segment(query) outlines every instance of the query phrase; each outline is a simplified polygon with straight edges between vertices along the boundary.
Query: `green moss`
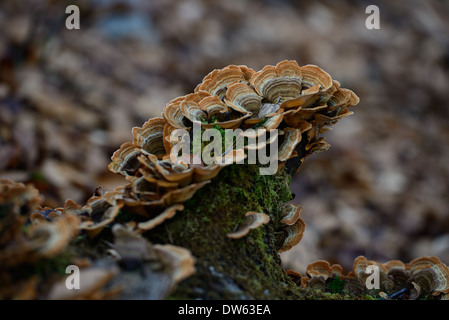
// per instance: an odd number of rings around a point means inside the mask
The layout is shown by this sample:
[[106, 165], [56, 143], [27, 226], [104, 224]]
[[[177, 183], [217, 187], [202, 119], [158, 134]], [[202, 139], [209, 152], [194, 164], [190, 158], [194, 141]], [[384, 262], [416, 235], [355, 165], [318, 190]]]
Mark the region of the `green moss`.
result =
[[301, 291], [302, 294], [304, 299], [311, 300], [352, 300], [352, 298], [347, 294], [343, 292], [339, 293], [323, 292], [319, 290], [310, 288], [302, 288]]
[[38, 274], [45, 278], [46, 277], [52, 274], [65, 275], [65, 271], [67, 266], [72, 265], [73, 253], [68, 247], [63, 252], [54, 257], [38, 260], [34, 265], [34, 273]]
[[40, 182], [44, 182], [46, 181], [46, 177], [45, 176], [42, 172], [36, 171], [30, 173], [30, 177], [32, 181]]
[[[173, 297], [217, 299], [239, 299], [243, 298], [276, 299], [301, 298], [302, 296], [297, 287], [285, 273], [281, 265], [280, 257], [276, 250], [274, 233], [279, 219], [279, 211], [281, 206], [293, 198], [289, 189], [290, 176], [282, 170], [273, 176], [259, 176], [259, 167], [255, 165], [232, 165], [223, 169], [212, 182], [196, 192], [195, 196], [185, 203], [185, 210], [145, 235], [154, 243], [167, 243], [173, 238], [173, 244], [189, 248], [196, 259], [196, 274], [182, 282]], [[263, 212], [270, 216], [270, 223], [250, 232], [247, 236], [241, 239], [230, 239], [226, 235], [235, 230], [244, 219], [247, 211]]]
[[116, 218], [115, 217], [115, 222], [122, 223], [126, 223], [135, 219], [135, 215], [131, 213], [126, 211], [127, 210], [120, 210]]
[[341, 277], [337, 276], [333, 278], [327, 283], [326, 284], [326, 290], [332, 293], [340, 293], [342, 290], [345, 281], [339, 278]]
[[8, 271], [13, 279], [17, 278], [23, 280], [37, 275], [41, 279], [46, 279], [51, 278], [56, 276], [65, 275], [65, 271], [68, 265], [73, 264], [72, 260], [75, 256], [73, 251], [70, 247], [66, 247], [62, 252], [55, 256], [47, 258], [40, 259], [32, 263], [25, 263], [13, 268]]

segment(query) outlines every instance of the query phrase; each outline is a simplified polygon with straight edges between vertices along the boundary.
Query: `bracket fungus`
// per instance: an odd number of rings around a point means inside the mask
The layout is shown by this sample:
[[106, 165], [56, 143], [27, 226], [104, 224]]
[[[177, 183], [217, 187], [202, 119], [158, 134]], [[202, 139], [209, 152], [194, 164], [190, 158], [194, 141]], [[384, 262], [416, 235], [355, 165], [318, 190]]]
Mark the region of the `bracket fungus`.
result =
[[[171, 270], [159, 279], [168, 279], [169, 287], [160, 282], [156, 287], [162, 290], [148, 296], [163, 297], [175, 283], [197, 272], [199, 277], [216, 277], [217, 271], [211, 275], [210, 268], [224, 271], [225, 283], [234, 283], [247, 297], [265, 297], [254, 291], [252, 284], [240, 281], [241, 276], [231, 274], [223, 264], [235, 264], [262, 280], [262, 273], [272, 275], [263, 281], [290, 280], [281, 266], [278, 253], [288, 250], [300, 242], [306, 225], [300, 217], [301, 206], [286, 203], [292, 199], [287, 184], [306, 156], [329, 147], [319, 135], [342, 118], [350, 114], [349, 108], [358, 104], [358, 98], [352, 91], [340, 88], [340, 84], [318, 66], [300, 66], [294, 60], [284, 60], [273, 66], [266, 66], [260, 72], [239, 64], [212, 71], [196, 87], [194, 92], [171, 100], [164, 107], [161, 116], [150, 119], [141, 126], [132, 128], [132, 141], [125, 142], [113, 153], [108, 169], [125, 177], [127, 184], [110, 191], [95, 194], [82, 206], [68, 199], [63, 208], [41, 208], [39, 194], [32, 187], [1, 181], [0, 205], [5, 207], [4, 200], [13, 201], [6, 204], [6, 211], [15, 218], [8, 220], [2, 219], [0, 260], [9, 262], [3, 266], [22, 264], [30, 259], [44, 259], [61, 254], [73, 245], [77, 236], [87, 237], [87, 241], [97, 241], [111, 232], [116, 239], [116, 247], [108, 250], [115, 258], [131, 255], [141, 262], [155, 261]], [[236, 253], [264, 261], [261, 267], [243, 265], [244, 261], [235, 261]], [[267, 156], [275, 159], [274, 171], [265, 176], [251, 168], [265, 167]], [[217, 130], [212, 139], [195, 140], [198, 129], [201, 135], [211, 129]], [[225, 138], [226, 130], [233, 130], [237, 133], [230, 140], [218, 143], [215, 137]], [[100, 268], [106, 279], [113, 274], [112, 282], [123, 275]], [[49, 296], [60, 296], [58, 287], [54, 287]], [[26, 233], [20, 231], [21, 225], [31, 223]], [[87, 292], [83, 297], [103, 296], [98, 293]], [[227, 262], [221, 247], [229, 250]], [[205, 154], [214, 159], [213, 164], [207, 161]], [[221, 242], [220, 248], [207, 247]], [[184, 130], [181, 136], [177, 135], [178, 130]], [[254, 151], [259, 157], [252, 157]]]
[[[192, 93], [173, 99], [164, 106], [162, 114], [132, 129], [132, 141], [125, 142], [113, 153], [108, 169], [126, 178], [127, 184], [106, 192], [97, 192], [82, 206], [69, 199], [62, 208], [41, 207], [42, 198], [34, 187], [0, 179], [0, 298], [99, 299], [114, 297], [161, 299], [172, 293], [180, 298], [304, 298], [301, 288], [360, 297], [367, 294], [376, 294], [387, 299], [447, 298], [449, 294], [449, 268], [436, 257], [421, 257], [406, 264], [397, 260], [382, 263], [368, 260], [362, 256], [355, 259], [352, 270], [346, 275], [340, 265], [321, 260], [309, 265], [304, 276], [294, 271], [283, 269], [279, 254], [290, 249], [301, 241], [306, 225], [301, 216], [301, 206], [289, 203], [293, 199], [288, 185], [306, 157], [329, 147], [322, 135], [341, 119], [351, 114], [350, 108], [358, 104], [359, 99], [353, 91], [344, 88], [325, 71], [314, 65], [299, 66], [295, 60], [284, 60], [273, 66], [265, 66], [260, 72], [238, 64], [211, 71]], [[56, 264], [58, 268], [86, 256], [92, 257], [85, 262], [81, 278], [91, 283], [75, 295], [64, 289], [62, 276], [52, 274], [52, 268], [47, 268], [44, 275], [23, 277], [19, 283], [13, 283], [19, 277], [15, 270], [30, 269], [31, 275], [45, 263]], [[376, 291], [368, 290], [365, 284], [369, 275], [365, 272], [370, 264], [378, 268], [380, 288]], [[267, 165], [266, 157], [275, 157], [275, 170], [266, 176], [257, 170]], [[200, 141], [194, 136], [215, 129], [216, 135]], [[238, 132], [228, 140], [217, 142], [216, 138], [226, 138], [226, 129]], [[92, 243], [102, 243], [95, 255]], [[215, 160], [211, 164], [205, 154]], [[254, 151], [260, 158], [252, 157]]]
[[[404, 263], [398, 260], [394, 260], [383, 263], [367, 259], [363, 256], [359, 256], [354, 261], [352, 270], [348, 274], [344, 275], [343, 270], [340, 265], [334, 265], [331, 267], [327, 261], [320, 260], [309, 265], [306, 272], [308, 277], [304, 276], [293, 271], [289, 271], [289, 275], [293, 278], [299, 278], [302, 287], [307, 288], [314, 288], [323, 291], [328, 291], [330, 283], [337, 277], [340, 281], [339, 293], [345, 292], [351, 296], [361, 296], [365, 294], [371, 294], [376, 297], [384, 299], [405, 299], [412, 300], [433, 297], [445, 299], [449, 291], [449, 268], [436, 257], [422, 257], [415, 259], [408, 263]], [[367, 270], [369, 266], [375, 266], [377, 270], [373, 276], [378, 278], [378, 288], [368, 289], [367, 284], [370, 280], [371, 272]]]
[[[335, 124], [339, 119], [350, 114], [349, 108], [358, 103], [358, 97], [350, 90], [340, 88], [340, 84], [332, 79], [325, 71], [314, 65], [299, 66], [296, 61], [280, 61], [276, 66], [266, 66], [259, 72], [245, 66], [233, 65], [210, 72], [195, 89], [194, 93], [173, 99], [163, 109], [162, 116], [150, 119], [141, 127], [132, 128], [133, 141], [123, 143], [113, 155], [109, 167], [111, 171], [125, 176], [129, 184], [103, 195], [107, 202], [115, 208], [135, 213], [140, 217], [136, 223], [138, 230], [145, 232], [182, 210], [181, 204], [187, 201], [199, 190], [214, 179], [223, 168], [230, 164], [244, 161], [245, 154], [253, 150], [261, 152], [275, 141], [271, 138], [264, 144], [250, 144], [249, 141], [258, 141], [261, 133], [260, 129], [279, 129], [277, 157], [279, 170], [292, 158], [299, 157], [292, 171], [296, 171], [305, 156], [315, 151], [325, 150], [328, 146], [319, 135], [324, 127]], [[245, 132], [236, 138], [248, 138], [248, 143], [243, 150], [235, 150], [228, 159], [226, 153], [213, 155], [216, 160], [230, 159], [205, 166], [199, 154], [192, 153], [172, 158], [171, 152], [175, 146], [187, 142], [173, 138], [172, 133], [178, 129], [186, 129], [191, 135], [195, 124], [203, 130], [212, 128], [225, 129], [258, 129], [256, 136]], [[296, 207], [294, 216], [285, 217], [277, 233], [279, 251], [285, 251], [297, 244], [301, 239], [306, 224], [299, 217], [299, 212]], [[101, 228], [100, 222], [84, 229]], [[227, 235], [231, 237], [238, 237], [238, 232]], [[187, 143], [187, 147], [195, 148], [191, 143]], [[236, 151], [243, 154], [235, 157]], [[193, 158], [200, 158], [192, 164]], [[104, 216], [104, 223], [110, 221]], [[298, 148], [301, 143], [302, 153]], [[141, 217], [148, 217], [146, 221]]]
[[[238, 64], [211, 71], [195, 88], [194, 92], [173, 99], [165, 105], [160, 116], [149, 119], [140, 127], [132, 127], [132, 141], [125, 142], [112, 155], [109, 170], [124, 177], [127, 183], [108, 192], [97, 192], [82, 206], [69, 199], [62, 208], [41, 207], [42, 198], [34, 187], [0, 179], [0, 298], [99, 299], [114, 297], [161, 299], [171, 293], [180, 298], [304, 298], [301, 288], [353, 295], [374, 294], [364, 286], [368, 276], [365, 269], [372, 264], [379, 269], [380, 287], [376, 293], [385, 298], [415, 299], [424, 297], [447, 298], [449, 294], [449, 268], [436, 257], [421, 257], [406, 264], [397, 260], [381, 263], [358, 256], [350, 273], [344, 274], [341, 266], [322, 260], [309, 265], [305, 275], [283, 269], [279, 254], [290, 249], [301, 241], [306, 225], [301, 216], [301, 206], [289, 203], [293, 199], [288, 185], [306, 157], [329, 147], [322, 135], [343, 118], [353, 113], [349, 110], [360, 102], [355, 92], [344, 88], [325, 71], [314, 65], [301, 66], [294, 60], [284, 60], [273, 66], [266, 66], [258, 71]], [[63, 288], [63, 278], [50, 267], [41, 276], [25, 276], [16, 284], [18, 270], [29, 269], [31, 274], [46, 264], [60, 268], [86, 257], [81, 278], [91, 283], [74, 296]], [[275, 158], [275, 170], [266, 176], [257, 170], [267, 165], [266, 157]], [[227, 129], [237, 134], [226, 140]], [[208, 130], [215, 130], [215, 134], [204, 137]], [[141, 273], [131, 272], [137, 268]]]
[[[76, 244], [79, 236], [85, 234], [90, 238], [98, 237], [107, 226], [113, 225], [112, 231], [115, 238], [114, 248], [119, 254], [120, 260], [131, 260], [145, 265], [145, 275], [138, 275], [136, 282], [147, 283], [140, 293], [147, 299], [162, 299], [172, 290], [177, 283], [194, 272], [194, 260], [188, 249], [170, 245], [153, 245], [138, 233], [150, 228], [149, 224], [156, 225], [160, 220], [144, 223], [143, 230], [114, 222], [123, 204], [109, 204], [104, 196], [93, 196], [83, 207], [68, 199], [63, 208], [41, 208], [42, 198], [34, 187], [6, 180], [0, 180], [0, 267], [0, 299], [48, 299], [52, 300], [71, 299], [110, 299], [124, 294], [131, 298], [136, 297], [135, 288], [123, 286], [137, 275], [127, 271], [119, 261], [115, 262], [107, 257], [97, 257], [92, 261], [92, 251], [87, 254], [82, 250], [94, 251], [93, 246], [90, 250]], [[77, 267], [76, 275], [79, 276], [80, 290], [72, 290], [67, 287], [67, 270], [68, 266]], [[166, 219], [177, 210], [182, 209], [182, 205], [176, 205], [169, 208], [159, 219]]]
[[250, 231], [250, 230], [255, 229], [269, 222], [270, 218], [269, 216], [263, 213], [253, 212], [247, 212], [245, 215], [247, 219], [244, 221], [243, 225], [238, 228], [238, 230], [232, 232], [227, 234], [227, 238], [228, 237], [232, 239], [238, 239], [243, 237], [247, 235]]
[[[120, 212], [127, 212], [127, 227], [150, 238], [154, 237], [160, 240], [161, 226], [166, 229], [170, 242], [178, 240], [182, 246], [193, 249], [192, 236], [183, 240], [177, 239], [186, 233], [169, 232], [177, 221], [187, 219], [187, 212], [193, 209], [188, 204], [220, 185], [220, 173], [224, 168], [233, 164], [254, 164], [250, 153], [255, 152], [260, 156], [256, 165], [263, 166], [260, 154], [275, 157], [277, 164], [272, 175], [285, 171], [290, 175], [296, 172], [306, 156], [325, 149], [329, 146], [320, 135], [342, 118], [352, 113], [348, 110], [359, 102], [358, 98], [351, 90], [340, 88], [340, 84], [319, 67], [312, 65], [300, 66], [294, 60], [284, 60], [273, 66], [267, 66], [258, 72], [245, 66], [232, 65], [212, 71], [196, 87], [194, 92], [174, 99], [166, 104], [160, 117], [149, 119], [143, 126], [132, 128], [133, 140], [125, 143], [113, 154], [109, 169], [124, 176], [128, 184], [106, 193], [102, 196], [110, 208], [110, 214], [83, 222], [85, 231], [96, 227], [100, 229], [112, 219], [117, 219], [124, 214], [111, 215]], [[226, 222], [234, 228], [225, 227], [224, 238], [245, 239], [258, 235], [249, 231], [264, 225], [271, 225], [273, 249], [280, 252], [288, 250], [300, 242], [305, 228], [305, 223], [300, 217], [300, 206], [283, 204], [291, 199], [286, 198], [278, 209], [268, 208], [268, 212], [259, 207], [247, 208], [243, 223], [236, 212], [235, 221]], [[225, 130], [231, 129], [237, 132], [233, 139], [219, 143], [214, 140], [195, 140], [195, 131], [199, 128], [201, 134], [211, 129], [217, 130], [219, 137], [224, 138]], [[205, 150], [211, 153], [214, 163], [208, 163], [204, 157]], [[177, 135], [178, 130], [184, 130], [183, 137]], [[211, 216], [204, 221], [217, 219]], [[187, 225], [195, 222], [186, 220]], [[210, 201], [218, 201], [211, 196]]]
[[[222, 69], [217, 69], [208, 74], [192, 93], [172, 100], [163, 109], [162, 116], [148, 120], [141, 128], [133, 128], [133, 141], [124, 143], [114, 154], [109, 167], [112, 172], [123, 174], [130, 183], [127, 187], [116, 193], [125, 206], [133, 206], [140, 202], [146, 206], [166, 206], [187, 201], [195, 192], [213, 179], [229, 161], [207, 166], [200, 160], [199, 165], [193, 165], [188, 161], [173, 160], [170, 156], [173, 147], [182, 142], [173, 138], [171, 134], [177, 129], [191, 130], [194, 124], [200, 125], [203, 130], [212, 128], [231, 129], [265, 128], [270, 130], [277, 129], [281, 131], [278, 149], [279, 169], [290, 159], [299, 155], [296, 149], [306, 133], [306, 143], [303, 147], [307, 151], [301, 158], [315, 151], [325, 150], [328, 146], [319, 134], [327, 126], [335, 124], [339, 119], [351, 114], [348, 109], [360, 101], [351, 90], [340, 88], [340, 84], [331, 78], [329, 74], [315, 65], [300, 66], [294, 60], [284, 60], [273, 66], [266, 66], [259, 72], [245, 66], [231, 65]], [[223, 159], [223, 154], [215, 154], [215, 159]], [[174, 193], [185, 195], [178, 198]], [[251, 149], [249, 145], [246, 150]]]
[[276, 232], [278, 247], [278, 251], [282, 252], [290, 250], [293, 246], [297, 245], [301, 241], [306, 226], [305, 222], [300, 218], [301, 206], [296, 205], [292, 204], [287, 204], [281, 208], [281, 215], [280, 226]]
[[[335, 279], [344, 279], [343, 270], [341, 266], [337, 264], [331, 266], [328, 261], [323, 260], [319, 260], [311, 264], [307, 267], [306, 274], [310, 277], [303, 277], [299, 274], [301, 286], [305, 287], [309, 287], [323, 291], [326, 291], [326, 284]], [[293, 277], [295, 276], [298, 277], [294, 272], [290, 271], [290, 276]]]

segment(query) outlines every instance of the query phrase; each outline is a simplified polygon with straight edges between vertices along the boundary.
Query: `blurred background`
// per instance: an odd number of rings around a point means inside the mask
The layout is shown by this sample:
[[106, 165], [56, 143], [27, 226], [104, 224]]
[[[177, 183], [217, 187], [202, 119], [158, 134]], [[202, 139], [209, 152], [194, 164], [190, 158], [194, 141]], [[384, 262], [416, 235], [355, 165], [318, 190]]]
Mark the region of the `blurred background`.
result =
[[[326, 136], [332, 147], [326, 152], [313, 155], [307, 159], [292, 183], [292, 190], [296, 195], [294, 203], [303, 205], [302, 217], [308, 225], [300, 245], [281, 255], [286, 267], [303, 273], [308, 264], [319, 259], [341, 264], [347, 273], [358, 255], [381, 261], [399, 259], [407, 262], [421, 255], [435, 255], [449, 265], [449, 105], [449, 1], [438, 0], [356, 1], [231, 0], [221, 1], [193, 0], [111, 0], [71, 1], [1, 0], [0, 5], [0, 159], [0, 177], [35, 184], [45, 197], [45, 204], [52, 207], [62, 206], [67, 198], [83, 204], [99, 185], [107, 191], [125, 182], [107, 171], [110, 156], [122, 143], [131, 139], [131, 127], [142, 125], [148, 118], [158, 116], [166, 103], [177, 96], [190, 93], [208, 72], [232, 64], [243, 64], [257, 70], [285, 59], [296, 59], [300, 65], [316, 63], [346, 88], [352, 89], [361, 99], [353, 115], [340, 121]], [[376, 4], [380, 10], [380, 30], [368, 30], [365, 26], [366, 6]], [[80, 29], [66, 30], [66, 7], [73, 4], [80, 8]]]

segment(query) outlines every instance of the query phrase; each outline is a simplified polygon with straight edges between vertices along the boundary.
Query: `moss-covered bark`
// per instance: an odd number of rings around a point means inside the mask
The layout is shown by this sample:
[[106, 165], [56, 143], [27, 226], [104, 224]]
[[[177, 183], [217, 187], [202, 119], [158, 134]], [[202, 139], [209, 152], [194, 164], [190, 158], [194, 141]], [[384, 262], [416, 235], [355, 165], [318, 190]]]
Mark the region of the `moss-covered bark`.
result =
[[[198, 191], [191, 200], [185, 203], [185, 210], [147, 234], [148, 238], [155, 243], [170, 243], [189, 248], [196, 259], [196, 274], [182, 282], [172, 296], [178, 298], [233, 299], [253, 298], [258, 299], [295, 299], [303, 297], [296, 286], [288, 277], [282, 267], [279, 255], [276, 248], [276, 229], [278, 225], [281, 206], [293, 198], [289, 188], [290, 176], [283, 170], [272, 176], [260, 176], [258, 167], [254, 165], [233, 165], [223, 169], [213, 181]], [[243, 239], [230, 239], [226, 235], [234, 230], [243, 220], [247, 211], [263, 212], [270, 216], [270, 223], [252, 231]]]

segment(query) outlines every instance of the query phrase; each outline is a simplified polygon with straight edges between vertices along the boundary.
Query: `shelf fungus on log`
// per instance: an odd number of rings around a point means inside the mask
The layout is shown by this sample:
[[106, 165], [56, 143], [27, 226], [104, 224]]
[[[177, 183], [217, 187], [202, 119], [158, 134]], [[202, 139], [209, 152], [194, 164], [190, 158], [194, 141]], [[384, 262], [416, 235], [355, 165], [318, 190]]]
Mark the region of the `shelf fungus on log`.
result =
[[[328, 146], [319, 135], [324, 129], [351, 113], [347, 110], [358, 103], [358, 97], [350, 90], [344, 89], [323, 70], [314, 65], [299, 66], [296, 61], [284, 60], [273, 66], [266, 66], [259, 72], [245, 66], [231, 65], [222, 69], [217, 69], [206, 75], [193, 93], [173, 99], [164, 108], [161, 116], [149, 120], [141, 127], [132, 128], [133, 141], [123, 143], [113, 155], [109, 168], [113, 172], [124, 175], [129, 184], [105, 194], [105, 199], [112, 206], [150, 219], [137, 222], [141, 230], [150, 230], [155, 222], [159, 223], [175, 212], [169, 209], [188, 200], [206, 184], [212, 181], [225, 166], [250, 160], [246, 154], [253, 151], [266, 153], [273, 143], [277, 143], [277, 171], [286, 166], [291, 174], [297, 170], [304, 157], [316, 151], [325, 150]], [[213, 152], [216, 163], [205, 165], [202, 152], [209, 147], [210, 141], [201, 141], [200, 150], [196, 150], [193, 142], [171, 135], [178, 129], [186, 129], [188, 138], [192, 137], [195, 124], [203, 131], [209, 129], [255, 129], [256, 135], [244, 130], [220, 153]], [[300, 220], [278, 231], [285, 234], [285, 243], [279, 245], [280, 252], [287, 250], [300, 241], [304, 227], [304, 221]], [[240, 138], [248, 142], [243, 149], [229, 150]], [[188, 148], [190, 153], [173, 156], [172, 152], [174, 147]], [[278, 136], [270, 136], [273, 129], [278, 129]], [[265, 142], [259, 144], [262, 134]], [[160, 212], [160, 217], [155, 216], [155, 212]]]
[[7, 179], [0, 179], [0, 204], [3, 210], [8, 211], [20, 216], [21, 212], [33, 211], [37, 209], [42, 201], [42, 196], [41, 198], [37, 189], [30, 185], [26, 185], [22, 183], [17, 183]]
[[276, 231], [276, 237], [277, 247], [279, 252], [284, 252], [289, 250], [300, 242], [303, 236], [305, 229], [306, 225], [304, 221], [300, 218], [301, 206], [292, 204], [287, 204], [282, 207], [281, 212], [281, 216], [280, 225]]
[[181, 204], [177, 204], [172, 206], [171, 206], [166, 209], [160, 214], [153, 218], [144, 222], [140, 222], [137, 226], [139, 230], [146, 231], [152, 229], [163, 222], [167, 219], [171, 218], [175, 215], [177, 211], [182, 211], [185, 207]]
[[242, 224], [237, 230], [227, 234], [227, 238], [228, 237], [232, 239], [238, 239], [243, 237], [247, 235], [250, 231], [268, 223], [270, 221], [270, 217], [267, 215], [263, 213], [255, 212], [247, 212], [245, 221]]
[[[344, 279], [343, 270], [341, 266], [337, 264], [331, 266], [328, 261], [323, 260], [319, 260], [307, 266], [306, 275], [307, 273], [308, 277], [301, 277], [301, 286], [305, 287], [309, 287], [323, 291], [326, 291], [326, 283], [336, 278], [339, 279]], [[290, 270], [290, 277], [298, 276]]]
[[[332, 281], [333, 283], [338, 276], [339, 284], [338, 292], [347, 292], [350, 296], [362, 296], [365, 294], [369, 294], [386, 299], [405, 299], [412, 300], [426, 298], [430, 298], [447, 299], [449, 292], [449, 268], [436, 257], [421, 257], [413, 260], [407, 264], [398, 260], [394, 260], [383, 263], [367, 259], [363, 256], [359, 256], [354, 261], [352, 270], [347, 275], [343, 275], [343, 271], [340, 265], [333, 265], [331, 268], [327, 261], [318, 261], [309, 265], [306, 272], [308, 277], [298, 274], [293, 271], [289, 271], [289, 275], [293, 278], [300, 279], [301, 287], [318, 289], [324, 292], [330, 290]], [[372, 287], [368, 288], [368, 282], [374, 286], [375, 282], [374, 277], [378, 277], [378, 288]], [[370, 266], [374, 269], [368, 270]]]
[[[15, 212], [15, 218], [8, 222], [13, 228], [5, 228], [1, 224], [0, 246], [19, 235], [29, 242], [34, 232], [45, 235], [39, 248], [32, 248], [39, 255], [52, 255], [70, 246], [68, 242], [78, 235], [86, 236], [89, 242], [116, 237], [116, 249], [108, 250], [118, 257], [124, 255], [123, 246], [126, 242], [152, 252], [149, 256], [134, 252], [130, 260], [151, 265], [149, 276], [142, 280], [158, 284], [145, 297], [163, 298], [178, 281], [185, 278], [175, 296], [192, 298], [267, 298], [266, 291], [257, 289], [267, 287], [271, 298], [301, 297], [296, 285], [283, 270], [278, 253], [288, 250], [300, 242], [305, 229], [305, 223], [300, 217], [301, 206], [285, 204], [293, 199], [288, 184], [306, 157], [313, 153], [326, 150], [329, 146], [321, 135], [341, 119], [351, 114], [350, 108], [358, 104], [359, 99], [351, 90], [345, 89], [327, 73], [316, 65], [301, 66], [294, 60], [284, 60], [273, 66], [266, 66], [260, 72], [238, 64], [214, 70], [203, 78], [193, 92], [171, 100], [164, 106], [161, 116], [150, 119], [141, 126], [132, 129], [132, 141], [125, 142], [113, 154], [108, 168], [113, 172], [124, 176], [128, 183], [113, 190], [96, 194], [83, 206], [68, 200], [63, 208], [40, 208], [36, 192], [23, 185], [16, 196], [13, 186], [3, 181], [0, 187], [8, 190], [6, 199], [15, 199], [6, 209]], [[274, 159], [274, 170], [265, 175], [258, 171], [267, 167], [266, 159]], [[156, 283], [152, 277], [155, 265], [161, 265], [166, 272], [159, 273]], [[20, 228], [26, 219], [31, 220], [29, 234], [23, 234]], [[440, 266], [436, 263], [430, 274], [444, 274]], [[110, 280], [124, 279], [131, 276], [120, 272]], [[415, 278], [428, 278], [418, 267]], [[433, 290], [444, 291], [443, 285], [439, 283]], [[226, 140], [230, 128], [235, 135]], [[20, 215], [22, 211], [30, 212], [25, 218]], [[278, 287], [279, 280], [285, 284], [285, 288]], [[22, 255], [17, 263], [28, 258]], [[130, 294], [125, 285], [125, 297]], [[106, 291], [95, 296], [107, 296]], [[4, 199], [0, 193], [0, 206]], [[67, 233], [59, 237], [58, 231]], [[59, 247], [53, 243], [58, 238]], [[243, 241], [231, 241], [243, 237]], [[1, 250], [0, 261], [5, 253]]]
[[[194, 259], [188, 249], [166, 244], [154, 245], [140, 235], [140, 228], [131, 228], [116, 222], [112, 229], [115, 239], [113, 247], [120, 259], [115, 262], [107, 257], [97, 256], [92, 262], [93, 248], [89, 249], [76, 245], [77, 237], [85, 233], [92, 238], [97, 237], [106, 226], [112, 225], [121, 205], [110, 205], [103, 196], [93, 196], [84, 207], [69, 199], [62, 208], [49, 209], [40, 207], [43, 199], [33, 186], [0, 179], [0, 284], [0, 299], [48, 299], [52, 300], [97, 299], [115, 298], [119, 295], [130, 298], [161, 299], [165, 298], [179, 281], [194, 273]], [[71, 284], [79, 283], [79, 290], [72, 290], [67, 285], [68, 278], [67, 271], [70, 266], [74, 276], [78, 276], [78, 280]], [[141, 265], [145, 270], [144, 274], [137, 274], [127, 269], [123, 264], [129, 262]], [[182, 209], [182, 205], [177, 205], [166, 210], [160, 219], [166, 219], [177, 210]], [[135, 292], [136, 286], [128, 286], [130, 281], [143, 284], [141, 290]], [[144, 224], [145, 229], [150, 228], [149, 224], [156, 224], [160, 221], [151, 221]], [[90, 251], [88, 255], [82, 254], [83, 249]]]
[[[0, 179], [0, 299], [35, 299], [39, 297], [39, 290], [45, 291], [52, 279], [48, 273], [56, 272], [59, 267], [55, 261], [62, 259], [67, 255], [67, 248], [69, 244], [78, 234], [79, 220], [76, 216], [65, 214], [62, 209], [47, 209], [40, 207], [43, 199], [33, 186]], [[36, 269], [41, 273], [35, 273]], [[34, 216], [33, 221], [30, 216]]]
[[72, 238], [76, 236], [78, 228], [79, 222], [75, 216], [65, 215], [61, 215], [52, 210], [45, 210], [45, 212], [54, 213], [53, 219], [47, 218], [41, 219], [37, 219], [32, 223], [30, 217], [33, 212], [40, 216], [38, 212], [43, 209], [39, 206], [43, 200], [36, 189], [32, 186], [1, 179], [0, 182], [0, 208], [1, 214], [0, 219], [0, 265], [3, 267], [13, 267], [25, 263], [32, 263], [40, 259], [51, 257], [56, 255], [62, 251]]

